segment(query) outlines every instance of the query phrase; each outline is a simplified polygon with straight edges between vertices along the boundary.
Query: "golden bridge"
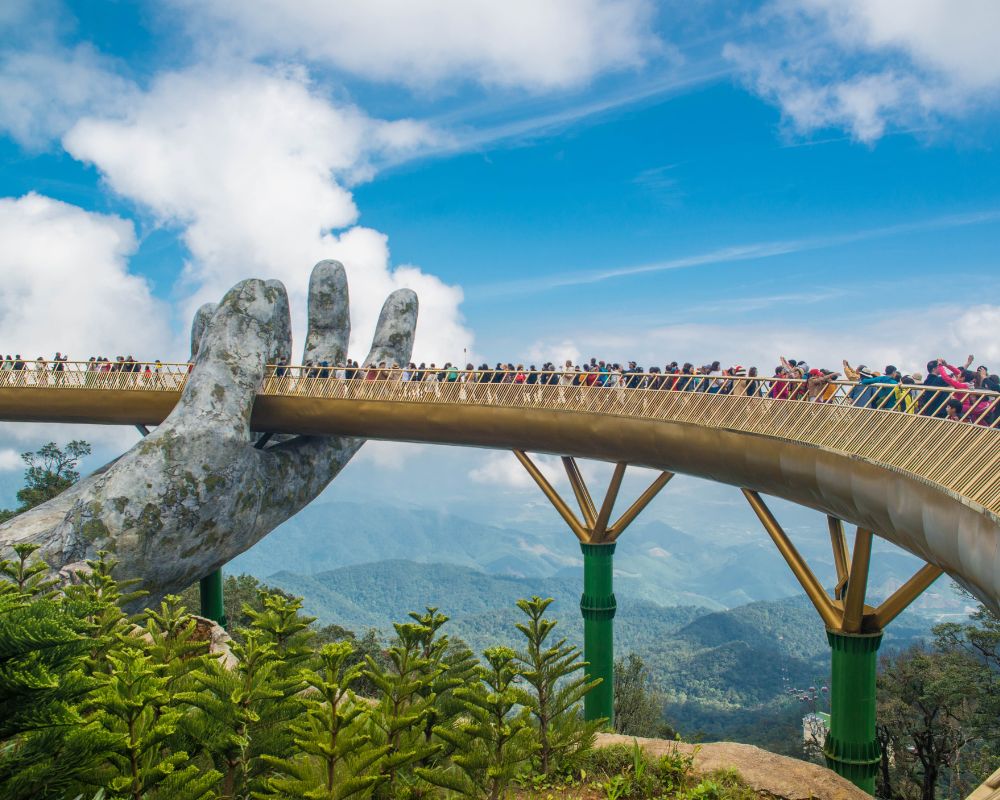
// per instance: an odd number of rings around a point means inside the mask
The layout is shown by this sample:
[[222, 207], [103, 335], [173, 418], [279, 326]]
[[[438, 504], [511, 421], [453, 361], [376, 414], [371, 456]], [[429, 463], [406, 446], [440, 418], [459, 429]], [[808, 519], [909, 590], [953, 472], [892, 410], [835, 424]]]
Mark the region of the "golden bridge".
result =
[[[971, 390], [835, 382], [813, 401], [800, 380], [694, 376], [696, 391], [680, 390], [677, 383], [642, 384], [638, 387], [562, 384], [560, 372], [520, 376], [448, 370], [453, 380], [406, 380], [413, 374], [396, 369], [362, 369], [349, 379], [332, 367], [269, 367], [256, 398], [249, 427], [263, 442], [272, 434], [334, 435], [512, 450], [581, 543], [584, 559], [585, 654], [591, 674], [606, 679], [585, 701], [588, 718], [612, 715], [613, 552], [617, 538], [676, 472], [738, 487], [815, 606], [827, 630], [833, 652], [832, 727], [825, 748], [830, 766], [865, 788], [872, 786], [879, 753], [874, 734], [876, 653], [884, 627], [944, 572], [1000, 613], [1000, 430], [995, 422], [1000, 396]], [[99, 371], [84, 363], [64, 363], [61, 369], [0, 370], [0, 420], [150, 426], [163, 422], [175, 406], [187, 381], [188, 365], [159, 365], [153, 369]], [[822, 585], [760, 495], [782, 498], [825, 514], [838, 576], [832, 594]], [[883, 537], [925, 561], [925, 565], [878, 606], [865, 602], [873, 536]], [[613, 522], [612, 516], [626, 468], [631, 465], [660, 471], [648, 489]], [[580, 513], [556, 492], [526, 452], [561, 455]], [[576, 466], [576, 458], [596, 459], [616, 464], [606, 495], [596, 503]], [[918, 412], [945, 408], [950, 399], [955, 410], [950, 419]], [[849, 548], [844, 523], [858, 527]]]

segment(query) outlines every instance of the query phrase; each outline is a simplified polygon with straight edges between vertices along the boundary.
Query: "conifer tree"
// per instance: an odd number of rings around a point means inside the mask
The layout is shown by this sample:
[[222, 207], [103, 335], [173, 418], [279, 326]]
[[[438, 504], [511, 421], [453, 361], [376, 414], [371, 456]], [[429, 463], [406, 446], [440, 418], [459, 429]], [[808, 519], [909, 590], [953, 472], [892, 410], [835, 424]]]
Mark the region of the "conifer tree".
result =
[[85, 626], [85, 631], [91, 642], [89, 657], [85, 661], [86, 674], [108, 673], [111, 669], [106, 656], [121, 644], [124, 637], [130, 637], [133, 632], [134, 620], [123, 611], [122, 607], [142, 597], [147, 593], [135, 588], [140, 582], [136, 579], [119, 581], [114, 578], [113, 571], [118, 562], [105, 551], [99, 551], [97, 559], [87, 561], [87, 569], [77, 573], [78, 583], [68, 585], [63, 589], [67, 606], [75, 608]]
[[441, 744], [427, 742], [424, 737], [424, 724], [434, 705], [436, 697], [432, 689], [443, 668], [432, 664], [432, 660], [422, 657], [428, 634], [427, 627], [417, 623], [395, 623], [394, 627], [397, 635], [396, 643], [388, 649], [388, 666], [383, 667], [370, 656], [366, 657], [365, 675], [381, 693], [378, 702], [372, 709], [370, 720], [374, 743], [388, 746], [387, 754], [380, 764], [381, 774], [387, 779], [375, 789], [375, 796], [394, 799], [413, 796], [415, 782], [408, 768], [416, 762], [428, 759], [441, 749]]
[[0, 580], [0, 591], [13, 591], [28, 599], [41, 598], [52, 598], [57, 581], [49, 577], [50, 570], [47, 564], [40, 559], [31, 560], [31, 556], [39, 549], [40, 545], [29, 543], [18, 543], [13, 546], [17, 560], [0, 560]]
[[8, 800], [37, 800], [41, 798], [65, 796], [73, 785], [89, 775], [106, 754], [109, 740], [84, 722], [75, 706], [92, 689], [92, 682], [83, 675], [82, 665], [90, 644], [80, 633], [76, 620], [51, 598], [29, 600], [15, 591], [1, 591], [0, 596], [0, 796]]
[[[268, 751], [260, 742], [267, 737], [258, 734], [276, 726], [272, 715], [279, 699], [285, 696], [277, 673], [279, 661], [273, 643], [262, 641], [263, 635], [255, 629], [244, 631], [244, 644], [234, 644], [232, 651], [238, 662], [234, 670], [227, 669], [215, 659], [207, 659], [204, 667], [190, 674], [197, 688], [178, 694], [176, 699], [200, 709], [203, 714], [186, 727], [187, 736], [201, 742], [202, 749], [211, 758], [223, 777], [220, 796], [227, 798], [247, 795], [261, 772], [266, 772], [266, 767], [260, 759], [261, 754], [284, 756], [288, 753]], [[288, 705], [300, 708], [297, 700], [289, 700]]]
[[349, 641], [327, 644], [319, 651], [320, 669], [307, 671], [305, 681], [313, 691], [305, 699], [305, 718], [292, 724], [291, 729], [299, 754], [289, 758], [262, 757], [277, 773], [266, 781], [266, 791], [255, 792], [254, 796], [263, 800], [342, 800], [366, 793], [389, 777], [377, 770], [377, 763], [389, 750], [389, 745], [375, 746], [367, 729], [368, 706], [356, 699], [351, 687], [362, 678], [363, 666], [359, 663], [349, 664], [355, 648]]
[[298, 682], [300, 670], [312, 655], [311, 641], [316, 635], [310, 627], [315, 618], [302, 615], [302, 598], [291, 597], [279, 592], [263, 591], [259, 593], [261, 610], [257, 610], [249, 606], [244, 607], [243, 612], [250, 620], [249, 627], [259, 633], [262, 641], [273, 643], [279, 665], [278, 674]]
[[534, 596], [529, 600], [521, 599], [516, 603], [529, 619], [526, 623], [517, 623], [517, 627], [527, 640], [526, 650], [518, 655], [520, 673], [531, 687], [525, 703], [536, 721], [538, 732], [540, 770], [543, 776], [570, 765], [576, 755], [590, 748], [603, 720], [584, 722], [579, 712], [579, 703], [588, 692], [600, 683], [600, 679], [589, 681], [583, 671], [586, 662], [581, 660], [578, 648], [566, 644], [565, 638], [553, 643], [546, 642], [557, 623], [542, 616], [554, 599]]
[[208, 655], [209, 641], [196, 639], [197, 623], [181, 604], [180, 597], [168, 594], [161, 603], [159, 609], [147, 609], [144, 613], [144, 627], [148, 637], [147, 651], [153, 662], [165, 667], [166, 690], [171, 696], [190, 687], [192, 682], [190, 676], [193, 671], [204, 667], [203, 656]]
[[110, 739], [85, 722], [77, 711], [77, 705], [94, 686], [83, 674], [83, 662], [91, 647], [77, 614], [52, 592], [52, 581], [46, 578], [47, 565], [40, 561], [29, 563], [36, 546], [20, 544], [14, 548], [18, 559], [0, 561], [0, 796], [8, 800], [35, 800], [65, 796], [79, 781], [90, 775], [106, 754]]
[[526, 708], [520, 708], [527, 700], [523, 691], [516, 684], [518, 677], [514, 651], [506, 647], [492, 647], [483, 652], [487, 663], [479, 667], [479, 681], [455, 690], [455, 695], [463, 704], [465, 714], [450, 727], [438, 726], [436, 734], [451, 744], [455, 751], [452, 757], [453, 766], [416, 769], [417, 774], [426, 781], [464, 797], [480, 800], [499, 800], [512, 782], [530, 761], [535, 748], [534, 735]]
[[203, 770], [189, 761], [187, 752], [170, 747], [181, 712], [173, 707], [166, 689], [165, 666], [154, 664], [142, 648], [129, 642], [106, 655], [108, 673], [98, 675], [99, 686], [91, 700], [98, 722], [114, 739], [102, 784], [113, 796], [139, 800], [206, 800], [215, 797], [214, 788], [222, 775], [214, 769]]
[[[420, 657], [426, 662], [423, 668], [429, 679], [417, 690], [421, 696], [434, 698], [423, 723], [423, 737], [426, 744], [432, 743], [434, 726], [444, 724], [461, 712], [462, 706], [453, 696], [454, 689], [476, 679], [478, 662], [473, 652], [461, 640], [454, 642], [446, 635], [438, 633], [449, 617], [438, 613], [437, 607], [426, 607], [426, 613], [409, 612], [409, 616], [421, 627], [418, 636], [421, 647]], [[420, 760], [420, 766], [428, 766], [431, 762], [426, 758]]]

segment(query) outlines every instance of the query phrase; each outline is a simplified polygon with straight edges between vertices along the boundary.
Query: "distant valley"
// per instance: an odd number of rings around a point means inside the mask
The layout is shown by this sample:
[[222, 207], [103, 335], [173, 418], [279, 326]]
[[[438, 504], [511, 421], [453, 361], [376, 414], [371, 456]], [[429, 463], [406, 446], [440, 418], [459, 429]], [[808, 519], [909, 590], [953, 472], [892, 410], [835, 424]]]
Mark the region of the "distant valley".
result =
[[[399, 559], [422, 563], [445, 563], [469, 567], [495, 576], [567, 578], [578, 593], [583, 563], [576, 539], [556, 522], [527, 528], [487, 524], [439, 510], [341, 501], [314, 502], [228, 566], [229, 573], [246, 572], [264, 580], [279, 570], [307, 576], [357, 564]], [[707, 532], [695, 534], [656, 520], [645, 522], [640, 518], [620, 539], [615, 558], [617, 596], [646, 600], [659, 606], [694, 606], [721, 611], [751, 602], [801, 596], [801, 589], [763, 530], [740, 531], [723, 508], [714, 507], [702, 520]], [[834, 582], [834, 571], [824, 517], [796, 508], [786, 528], [821, 580], [829, 586]], [[919, 559], [878, 540], [869, 593], [876, 599], [886, 596], [921, 566]], [[931, 616], [962, 612], [963, 605], [943, 578], [918, 601], [917, 609]]]

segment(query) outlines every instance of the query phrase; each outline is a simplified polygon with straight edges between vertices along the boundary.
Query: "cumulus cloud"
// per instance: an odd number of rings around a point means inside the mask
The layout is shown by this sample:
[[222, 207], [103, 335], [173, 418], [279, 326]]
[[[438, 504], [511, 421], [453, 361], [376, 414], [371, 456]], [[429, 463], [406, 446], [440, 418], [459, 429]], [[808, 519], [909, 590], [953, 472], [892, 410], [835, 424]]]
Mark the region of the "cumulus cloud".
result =
[[0, 340], [8, 350], [18, 349], [27, 359], [43, 354], [49, 358], [57, 349], [81, 360], [98, 353], [113, 356], [127, 346], [139, 358], [161, 355], [170, 338], [165, 310], [153, 299], [147, 281], [129, 272], [128, 260], [137, 247], [132, 223], [117, 216], [93, 213], [45, 196], [31, 193], [19, 198], [0, 198], [0, 277]]
[[[484, 456], [480, 465], [469, 472], [469, 477], [474, 482], [504, 489], [525, 490], [533, 489], [537, 492], [537, 487], [533, 480], [516, 458], [509, 452], [491, 452]], [[532, 459], [546, 479], [554, 486], [558, 486], [565, 481], [565, 475], [557, 456], [532, 455]]]
[[447, 80], [472, 80], [487, 85], [545, 90], [580, 85], [604, 70], [637, 67], [659, 46], [647, 27], [653, 10], [649, 0], [509, 0], [501, 4], [488, 0], [432, 0], [416, 4], [407, 0], [368, 0], [362, 3], [331, 3], [324, 0], [302, 0], [291, 4], [273, 0], [174, 0], [197, 38], [213, 51], [224, 47], [246, 56], [300, 57], [334, 66], [372, 80], [397, 82], [410, 86], [427, 86]]
[[6, 132], [22, 145], [34, 149], [43, 148], [63, 134], [81, 115], [97, 108], [108, 110], [124, 107], [135, 90], [131, 82], [115, 73], [112, 62], [87, 44], [81, 44], [73, 48], [55, 46], [26, 50], [10, 50], [0, 55], [0, 131]]
[[235, 280], [255, 276], [281, 279], [289, 289], [301, 343], [309, 267], [321, 258], [342, 260], [348, 272], [352, 302], [352, 352], [357, 358], [365, 355], [383, 299], [392, 290], [403, 287], [415, 288], [422, 301], [416, 348], [427, 359], [452, 358], [472, 341], [458, 310], [463, 292], [410, 264], [391, 269], [387, 236], [356, 224], [359, 217], [349, 186], [372, 175], [376, 159], [401, 154], [435, 141], [435, 132], [414, 121], [389, 122], [373, 119], [354, 106], [330, 102], [316, 90], [303, 70], [250, 67], [227, 69], [203, 67], [163, 75], [121, 115], [91, 116], [78, 122], [63, 141], [72, 156], [96, 165], [112, 190], [150, 209], [161, 223], [180, 227], [191, 257], [184, 276], [190, 296], [187, 311], [207, 299], [217, 299]]
[[0, 472], [18, 471], [24, 469], [24, 463], [20, 456], [20, 453], [13, 449], [8, 448], [4, 448], [0, 450]]
[[826, 127], [845, 127], [857, 139], [870, 143], [880, 137], [888, 126], [920, 126], [940, 115], [961, 115], [975, 108], [978, 100], [995, 96], [1000, 88], [1000, 52], [996, 47], [996, 31], [1000, 25], [1000, 5], [988, 0], [971, 0], [958, 4], [940, 0], [777, 0], [765, 6], [758, 19], [762, 30], [773, 34], [753, 44], [728, 43], [723, 52], [741, 71], [750, 87], [779, 106], [794, 129], [803, 133]]
[[[138, 359], [159, 357], [173, 350], [168, 310], [153, 298], [146, 280], [129, 272], [128, 261], [137, 246], [132, 223], [117, 216], [95, 213], [32, 192], [20, 198], [0, 198], [0, 292], [0, 337], [5, 355], [19, 353], [29, 360], [41, 355], [50, 358], [57, 350], [84, 361], [91, 355], [133, 353]], [[121, 449], [132, 445], [138, 436], [131, 428], [0, 423], [0, 441], [16, 441], [31, 448], [44, 441], [83, 438], [101, 447]], [[8, 456], [0, 456], [0, 469], [15, 469]]]
[[[580, 350], [624, 363], [634, 359], [646, 366], [662, 365], [671, 360], [688, 360], [699, 365], [718, 359], [725, 365], [757, 366], [768, 373], [781, 356], [803, 358], [813, 365], [836, 369], [845, 357], [853, 364], [861, 362], [880, 370], [888, 362], [907, 372], [924, 371], [928, 359], [942, 357], [961, 363], [970, 352], [976, 356], [976, 364], [985, 363], [995, 372], [1000, 371], [1000, 344], [996, 343], [1000, 325], [1000, 306], [986, 304], [964, 307], [941, 305], [920, 309], [920, 326], [912, 325], [913, 310], [870, 317], [837, 317], [834, 313], [822, 315], [817, 325], [782, 319], [780, 324], [731, 321], [725, 324], [683, 323], [643, 329], [621, 329], [610, 339], [602, 335], [600, 325], [568, 337]], [[829, 331], [830, 320], [836, 320], [837, 336], [831, 337]]]

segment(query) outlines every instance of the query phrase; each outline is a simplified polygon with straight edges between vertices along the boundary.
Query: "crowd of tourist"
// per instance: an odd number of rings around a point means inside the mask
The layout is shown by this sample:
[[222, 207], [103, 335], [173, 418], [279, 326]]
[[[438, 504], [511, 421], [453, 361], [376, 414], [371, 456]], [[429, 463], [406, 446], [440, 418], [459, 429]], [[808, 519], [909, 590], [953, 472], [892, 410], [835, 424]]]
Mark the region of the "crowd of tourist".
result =
[[467, 364], [463, 369], [449, 362], [442, 365], [412, 362], [404, 366], [383, 362], [362, 366], [352, 359], [341, 365], [324, 361], [293, 367], [281, 362], [273, 373], [278, 377], [358, 379], [432, 383], [476, 383], [608, 387], [731, 394], [820, 402], [845, 402], [855, 405], [1000, 426], [1000, 379], [982, 364], [972, 369], [974, 357], [970, 355], [960, 368], [940, 358], [927, 362], [925, 374], [917, 371], [906, 373], [890, 364], [880, 371], [861, 364], [852, 367], [845, 359], [839, 371], [809, 365], [805, 360], [782, 358], [771, 374], [763, 377], [755, 366], [746, 367], [739, 365], [723, 368], [718, 361], [700, 366], [675, 362], [646, 369], [631, 361], [626, 365], [594, 358], [580, 365], [568, 359], [560, 368], [548, 361], [539, 368], [521, 363]]
[[[701, 366], [673, 361], [662, 367], [643, 368], [633, 361], [625, 365], [593, 358], [581, 365], [567, 359], [560, 368], [548, 361], [539, 368], [521, 363], [469, 364], [463, 369], [448, 362], [443, 365], [411, 362], [404, 366], [383, 362], [363, 366], [351, 358], [341, 365], [322, 361], [292, 367], [283, 358], [269, 373], [275, 377], [296, 379], [385, 380], [426, 383], [474, 383], [659, 390], [765, 397], [777, 400], [798, 400], [822, 403], [835, 402], [964, 421], [1000, 428], [1000, 379], [983, 364], [974, 368], [971, 354], [960, 367], [939, 358], [927, 362], [926, 372], [905, 372], [890, 364], [880, 371], [861, 364], [852, 367], [845, 359], [839, 371], [809, 365], [805, 360], [782, 357], [771, 375], [760, 375], [757, 367], [737, 365], [725, 368], [717, 361]], [[28, 363], [19, 355], [3, 357], [0, 371], [33, 370], [35, 385], [61, 381], [69, 358], [57, 352], [51, 362], [42, 357]], [[152, 379], [166, 369], [161, 361], [138, 362], [131, 355], [113, 360], [92, 356], [86, 364], [85, 373], [133, 373]]]
[[[3, 356], [0, 362], [0, 371], [27, 371], [32, 374], [34, 385], [44, 385], [48, 383], [50, 374], [54, 384], [62, 383], [67, 368], [68, 356], [57, 351], [51, 362], [42, 356], [37, 357], [34, 361], [25, 361], [20, 354]], [[91, 357], [86, 365], [86, 373], [142, 373], [148, 376], [161, 374], [165, 368], [160, 360], [152, 362], [140, 362], [130, 356], [116, 356], [115, 362], [103, 357]]]

